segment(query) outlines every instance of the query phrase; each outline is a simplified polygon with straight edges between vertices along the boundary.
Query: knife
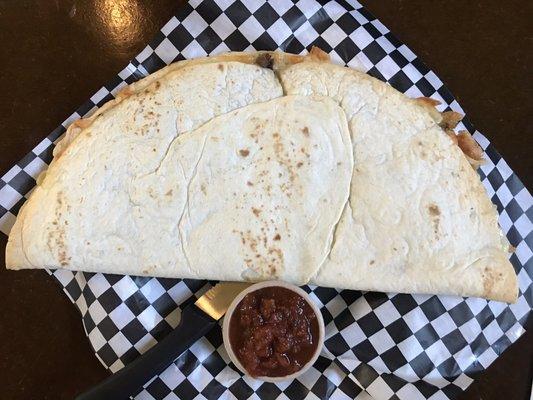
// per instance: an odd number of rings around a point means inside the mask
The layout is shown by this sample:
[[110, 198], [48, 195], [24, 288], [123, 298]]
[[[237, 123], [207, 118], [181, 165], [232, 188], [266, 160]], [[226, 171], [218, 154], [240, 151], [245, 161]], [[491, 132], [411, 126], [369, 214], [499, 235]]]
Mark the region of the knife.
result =
[[164, 371], [173, 361], [215, 326], [220, 318], [224, 315], [234, 298], [252, 283], [232, 282], [219, 283], [209, 290], [193, 304], [186, 307], [182, 310], [180, 324], [161, 341], [155, 345], [145, 353], [123, 368], [86, 392], [77, 396], [75, 400], [111, 400], [128, 399], [139, 392], [148, 380]]

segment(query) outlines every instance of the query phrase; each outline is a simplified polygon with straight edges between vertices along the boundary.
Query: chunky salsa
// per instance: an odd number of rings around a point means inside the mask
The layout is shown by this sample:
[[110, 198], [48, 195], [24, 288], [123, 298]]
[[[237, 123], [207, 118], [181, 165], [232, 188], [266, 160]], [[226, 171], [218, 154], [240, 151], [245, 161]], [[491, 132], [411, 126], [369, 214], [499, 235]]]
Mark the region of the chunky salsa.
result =
[[302, 296], [284, 287], [275, 286], [259, 289], [246, 295], [233, 312], [229, 325], [229, 339], [233, 351], [243, 366], [251, 376], [263, 376], [274, 377], [285, 376], [299, 371], [312, 357], [318, 345], [319, 331], [318, 320], [312, 308]]

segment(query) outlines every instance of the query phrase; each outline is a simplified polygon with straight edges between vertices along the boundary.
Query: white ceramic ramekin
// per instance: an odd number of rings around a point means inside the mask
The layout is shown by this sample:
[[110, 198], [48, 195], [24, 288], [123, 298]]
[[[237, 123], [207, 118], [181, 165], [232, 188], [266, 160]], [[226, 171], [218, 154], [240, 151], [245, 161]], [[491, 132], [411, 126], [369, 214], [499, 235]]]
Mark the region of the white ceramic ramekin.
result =
[[286, 288], [300, 295], [310, 306], [313, 311], [316, 315], [319, 329], [317, 347], [311, 359], [298, 371], [292, 374], [286, 376], [274, 377], [263, 376], [254, 378], [267, 382], [279, 382], [293, 379], [301, 375], [312, 366], [320, 354], [323, 346], [325, 330], [324, 326], [324, 322], [320, 311], [307, 293], [297, 286], [281, 281], [265, 281], [251, 285], [237, 296], [230, 305], [225, 315], [223, 323], [223, 341], [227, 352], [231, 360], [241, 372], [248, 375], [248, 373], [242, 365], [232, 349], [229, 337], [229, 326], [232, 315], [236, 307], [243, 299], [247, 294], [266, 287], [270, 287], [274, 286]]

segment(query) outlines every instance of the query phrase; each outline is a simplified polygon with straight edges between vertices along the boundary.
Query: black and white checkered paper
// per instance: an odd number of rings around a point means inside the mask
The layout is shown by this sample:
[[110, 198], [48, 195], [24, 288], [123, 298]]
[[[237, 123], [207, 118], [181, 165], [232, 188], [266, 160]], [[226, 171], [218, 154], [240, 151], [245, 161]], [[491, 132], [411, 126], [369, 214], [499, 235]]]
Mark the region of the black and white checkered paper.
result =
[[[519, 279], [520, 297], [514, 305], [473, 298], [446, 296], [388, 294], [306, 287], [322, 311], [326, 325], [325, 349], [315, 365], [299, 379], [279, 384], [263, 383], [242, 375], [229, 360], [223, 346], [220, 326], [213, 330], [184, 353], [165, 371], [148, 382], [135, 399], [301, 399], [305, 398], [360, 399], [453, 399], [522, 334], [533, 304], [533, 199], [513, 172], [484, 136], [475, 130], [465, 118], [458, 128], [469, 130], [485, 151], [487, 162], [479, 172], [485, 188], [498, 209], [502, 229], [516, 250], [511, 259]], [[50, 162], [53, 145], [73, 120], [88, 115], [111, 98], [121, 88], [174, 61], [224, 52], [280, 49], [293, 53], [302, 53], [314, 45], [329, 53], [335, 62], [361, 68], [412, 97], [427, 96], [441, 101], [440, 110], [451, 109], [462, 113], [461, 108], [437, 76], [356, 1], [277, 0], [270, 3], [262, 0], [193, 0], [165, 25], [150, 44], [107, 85], [103, 87], [30, 153], [0, 179], [0, 230], [7, 235], [22, 204], [31, 192], [37, 176]], [[166, 335], [179, 321], [181, 309], [206, 291], [213, 282], [82, 273], [49, 271], [80, 311], [88, 338], [102, 364], [113, 372], [134, 359]]]

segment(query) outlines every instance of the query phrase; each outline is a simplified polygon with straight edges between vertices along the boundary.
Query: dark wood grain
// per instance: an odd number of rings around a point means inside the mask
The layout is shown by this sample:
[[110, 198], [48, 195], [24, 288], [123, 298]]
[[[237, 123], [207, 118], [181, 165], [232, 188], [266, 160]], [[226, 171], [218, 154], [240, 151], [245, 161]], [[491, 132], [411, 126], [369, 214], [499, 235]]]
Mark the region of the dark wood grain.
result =
[[[84, 101], [113, 76], [140, 50], [179, 7], [181, 2], [169, 0], [147, 1], [0, 0], [0, 86], [2, 93], [0, 104], [0, 172], [5, 172]], [[530, 98], [532, 94], [530, 71], [532, 50], [530, 22], [533, 18], [531, 2], [507, 1], [437, 2], [390, 0], [370, 0], [362, 2], [420, 56], [443, 80], [457, 97], [477, 127], [490, 138], [527, 185], [531, 187], [532, 156], [532, 131]], [[75, 394], [103, 379], [107, 373], [94, 356], [84, 333], [78, 313], [53, 280], [41, 271], [11, 272], [0, 267], [0, 291], [2, 298], [0, 317], [0, 385], [3, 399], [72, 399]], [[529, 332], [507, 351], [461, 396], [461, 400], [474, 399], [525, 400], [531, 386], [532, 336]], [[122, 15], [127, 23], [110, 24], [110, 6], [115, 15]], [[5, 239], [0, 239], [0, 265], [4, 266]]]

